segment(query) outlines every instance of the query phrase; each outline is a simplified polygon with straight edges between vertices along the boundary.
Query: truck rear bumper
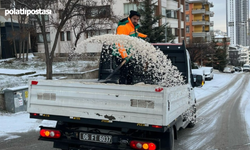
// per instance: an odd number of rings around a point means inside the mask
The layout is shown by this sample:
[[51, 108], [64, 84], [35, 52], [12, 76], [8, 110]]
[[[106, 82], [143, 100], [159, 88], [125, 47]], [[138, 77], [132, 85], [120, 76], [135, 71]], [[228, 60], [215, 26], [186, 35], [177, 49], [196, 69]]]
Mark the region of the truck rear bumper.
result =
[[[107, 144], [105, 143], [92, 142], [88, 141], [84, 141], [80, 140], [80, 138], [74, 135], [76, 132], [61, 131], [63, 136], [59, 139], [55, 139], [45, 138], [40, 136], [39, 139], [40, 140], [45, 141], [49, 141], [54, 142], [54, 146], [53, 147], [55, 148], [71, 150], [135, 150], [130, 147], [130, 141], [140, 141], [154, 143], [158, 149], [160, 146], [160, 139], [152, 138], [145, 138], [133, 137], [126, 135], [117, 135], [113, 134], [112, 137], [112, 143]], [[78, 136], [80, 131], [78, 131], [77, 134]], [[66, 137], [65, 134], [69, 135]], [[70, 138], [69, 136], [70, 134], [71, 136]]]

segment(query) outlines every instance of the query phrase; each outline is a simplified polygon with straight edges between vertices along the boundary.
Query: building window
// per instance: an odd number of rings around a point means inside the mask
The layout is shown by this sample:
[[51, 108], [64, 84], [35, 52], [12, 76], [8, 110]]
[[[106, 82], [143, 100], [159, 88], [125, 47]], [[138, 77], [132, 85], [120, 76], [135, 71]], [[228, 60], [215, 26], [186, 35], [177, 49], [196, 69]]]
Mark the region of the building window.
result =
[[162, 8], [162, 16], [166, 17], [166, 8]]
[[62, 19], [63, 10], [58, 10], [59, 15], [59, 19]]
[[111, 29], [106, 29], [104, 30], [90, 30], [86, 32], [86, 38], [92, 37], [98, 35], [109, 34], [113, 34]]
[[142, 4], [143, 3], [139, 3], [139, 5], [138, 5], [134, 3], [125, 3], [124, 6], [124, 15], [129, 15], [130, 14], [130, 10], [134, 10], [137, 11], [141, 9], [143, 9]]
[[176, 33], [172, 35], [179, 36], [178, 28], [174, 28], [174, 33]]
[[[42, 33], [38, 33], [38, 43], [43, 43], [44, 42]], [[46, 33], [47, 42], [50, 42], [50, 33], [48, 33], [50, 32]]]
[[190, 27], [188, 26], [186, 26], [186, 33], [190, 33]]
[[186, 15], [186, 22], [189, 22], [189, 15]]
[[190, 37], [186, 37], [186, 44], [190, 44]]
[[67, 38], [67, 41], [71, 41], [71, 35], [70, 31], [68, 31], [66, 32], [67, 36], [66, 34]]
[[60, 39], [61, 41], [65, 41], [64, 34], [64, 32], [60, 32]]
[[189, 10], [189, 5], [190, 4], [186, 3], [186, 10]]
[[172, 18], [177, 19], [177, 12], [173, 10], [166, 10], [167, 19], [168, 18]]
[[106, 18], [110, 17], [110, 6], [108, 5], [106, 6], [98, 6], [88, 7], [86, 10], [86, 15], [87, 19], [94, 18]]
[[42, 18], [43, 16], [45, 21], [49, 21], [49, 16], [47, 15], [38, 15], [39, 20], [42, 21]]
[[1, 0], [0, 2], [1, 8], [10, 9], [11, 7], [11, 1], [7, 1]]

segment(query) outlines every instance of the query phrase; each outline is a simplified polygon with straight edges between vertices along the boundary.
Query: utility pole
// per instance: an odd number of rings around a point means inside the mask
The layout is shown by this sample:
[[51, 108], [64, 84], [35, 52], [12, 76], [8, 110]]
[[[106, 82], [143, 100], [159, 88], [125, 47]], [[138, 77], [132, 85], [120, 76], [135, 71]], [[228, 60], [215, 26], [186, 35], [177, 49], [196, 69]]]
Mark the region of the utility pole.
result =
[[[158, 12], [157, 10], [158, 14], [158, 15], [162, 15], [162, 9], [161, 0], [158, 0]], [[162, 19], [160, 19], [158, 25], [161, 26], [162, 24]]]

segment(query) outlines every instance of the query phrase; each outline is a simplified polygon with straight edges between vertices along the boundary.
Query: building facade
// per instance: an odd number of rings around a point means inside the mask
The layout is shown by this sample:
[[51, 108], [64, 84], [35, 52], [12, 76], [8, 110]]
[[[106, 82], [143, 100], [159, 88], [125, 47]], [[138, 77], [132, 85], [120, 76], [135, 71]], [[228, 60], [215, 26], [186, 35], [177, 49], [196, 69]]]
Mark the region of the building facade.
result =
[[226, 0], [226, 15], [227, 33], [228, 35], [231, 39], [231, 44], [236, 45], [236, 44], [244, 46], [247, 46], [248, 42], [247, 41], [247, 36], [248, 30], [247, 30], [249, 15], [249, 0]]
[[[156, 7], [156, 14], [162, 14], [163, 18], [159, 22], [158, 26], [168, 22], [170, 27], [171, 28], [169, 32], [176, 36], [174, 43], [181, 43], [185, 38], [185, 22], [184, 18], [185, 14], [185, 0], [152, 0], [152, 3], [155, 3]], [[141, 3], [134, 3], [130, 0], [115, 0], [113, 4], [108, 7], [113, 11], [113, 15], [117, 17], [117, 22], [107, 26], [99, 28], [98, 30], [94, 29], [88, 29], [80, 39], [78, 43], [79, 43], [85, 39], [93, 36], [105, 34], [115, 34], [117, 25], [119, 19], [124, 19], [122, 18], [128, 17], [130, 10], [135, 10], [137, 11], [140, 7]], [[73, 35], [73, 31], [68, 29], [62, 29], [62, 32], [60, 34], [55, 52], [59, 54], [68, 53], [73, 46], [73, 41], [75, 40], [75, 36]], [[46, 29], [48, 34], [47, 36], [49, 41], [49, 48], [51, 48], [51, 43], [54, 43], [55, 31], [52, 26]], [[42, 36], [38, 30], [38, 52], [44, 53], [44, 48]], [[96, 14], [100, 10], [96, 9], [90, 9], [90, 15]], [[58, 18], [59, 14], [59, 10], [58, 12], [54, 14], [54, 18]], [[88, 52], [92, 53], [96, 52], [94, 49]], [[101, 5], [97, 3], [98, 7]], [[99, 0], [95, 1], [100, 2]]]
[[203, 38], [205, 42], [210, 42], [211, 40], [211, 28], [214, 24], [213, 23], [210, 19], [210, 17], [213, 17], [214, 13], [210, 10], [213, 6], [213, 3], [208, 2], [208, 0], [190, 0], [186, 2], [186, 11], [185, 15], [186, 23], [186, 40], [187, 44], [188, 44], [196, 38]]
[[231, 65], [238, 66], [242, 66], [244, 64], [249, 64], [250, 60], [249, 54], [250, 56], [249, 50], [249, 46], [234, 45], [230, 45], [229, 48], [229, 64]]
[[32, 31], [31, 32], [31, 27], [29, 23], [27, 18], [19, 15], [12, 15], [12, 17], [4, 11], [6, 10], [10, 10], [16, 7], [8, 0], [0, 0], [0, 34], [1, 32], [0, 41], [0, 59], [10, 58], [17, 57], [17, 58], [21, 57], [21, 53], [31, 52], [35, 52], [37, 51], [36, 42], [36, 38]]

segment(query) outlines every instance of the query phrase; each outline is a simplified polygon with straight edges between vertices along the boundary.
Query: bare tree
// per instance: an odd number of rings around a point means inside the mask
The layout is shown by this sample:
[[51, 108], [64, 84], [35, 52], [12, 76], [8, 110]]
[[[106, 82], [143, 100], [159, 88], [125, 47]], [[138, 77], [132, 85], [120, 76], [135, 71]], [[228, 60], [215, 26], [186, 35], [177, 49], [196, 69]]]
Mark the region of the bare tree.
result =
[[77, 44], [79, 40], [84, 33], [86, 34], [88, 31], [92, 31], [99, 32], [104, 29], [108, 29], [112, 28], [112, 25], [117, 22], [117, 17], [114, 16], [110, 6], [113, 4], [113, 0], [102, 0], [100, 6], [97, 6], [95, 1], [89, 1], [85, 3], [84, 10], [82, 13], [83, 14], [73, 18], [72, 18], [70, 27], [73, 31], [75, 37], [74, 46], [75, 47], [77, 47]]
[[194, 38], [191, 42], [191, 43], [187, 45], [187, 48], [190, 54], [191, 61], [194, 62], [199, 62], [200, 65], [202, 65], [202, 61], [204, 56], [204, 53], [206, 49], [206, 44], [202, 38]]
[[[46, 21], [45, 16], [46, 15], [43, 15], [33, 14], [37, 21], [37, 23], [43, 36], [44, 47], [45, 51], [46, 67], [46, 78], [48, 79], [52, 79], [52, 65], [54, 57], [54, 54], [57, 46], [59, 35], [60, 37], [60, 32], [66, 28], [70, 25], [71, 21], [78, 18], [86, 13], [86, 6], [92, 6], [88, 4], [98, 4], [93, 0], [41, 0], [16, 0], [16, 4], [17, 3], [25, 8], [30, 9], [49, 9], [52, 11], [53, 15], [50, 15], [49, 21]], [[51, 41], [51, 50], [48, 45], [48, 40], [46, 34], [46, 28], [48, 28], [49, 27], [53, 27], [55, 34], [55, 38], [54, 36], [53, 44]], [[81, 33], [84, 29], [82, 29], [75, 35], [80, 37]], [[111, 0], [101, 0], [101, 2], [111, 2]]]
[[26, 62], [28, 59], [28, 44], [30, 28], [28, 24], [26, 24], [27, 22], [28, 17], [25, 15], [18, 15], [19, 32], [19, 35], [18, 36], [20, 41], [19, 44], [19, 57], [20, 59], [22, 54], [22, 59], [24, 63], [25, 57], [25, 52], [26, 54]]

